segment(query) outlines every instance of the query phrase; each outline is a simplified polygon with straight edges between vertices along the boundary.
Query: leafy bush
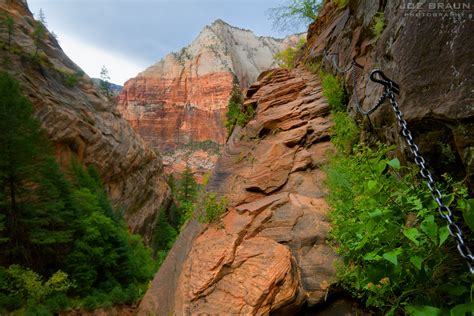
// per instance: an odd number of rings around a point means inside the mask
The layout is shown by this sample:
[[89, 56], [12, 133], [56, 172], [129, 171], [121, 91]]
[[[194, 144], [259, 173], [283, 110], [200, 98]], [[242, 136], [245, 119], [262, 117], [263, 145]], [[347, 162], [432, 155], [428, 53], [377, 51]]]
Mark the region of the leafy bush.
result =
[[210, 223], [214, 222], [219, 219], [219, 218], [226, 210], [227, 200], [224, 198], [218, 198], [216, 193], [212, 192], [207, 192], [202, 195], [198, 208], [200, 212], [198, 218], [201, 223]]
[[306, 69], [314, 74], [319, 74], [321, 70], [321, 62], [313, 62], [305, 64]]
[[346, 154], [350, 154], [352, 151], [353, 145], [356, 144], [359, 137], [359, 130], [354, 120], [350, 117], [344, 112], [332, 111], [332, 119], [334, 123], [333, 131], [333, 135], [331, 138], [332, 143], [335, 145], [336, 149], [342, 153]]
[[76, 73], [69, 73], [65, 75], [65, 80], [64, 82], [67, 87], [72, 88], [76, 86], [80, 78]]
[[300, 38], [296, 45], [296, 47], [289, 47], [277, 53], [273, 56], [275, 61], [280, 67], [288, 69], [293, 69], [295, 66], [295, 61], [298, 54], [302, 48], [306, 43], [306, 37], [301, 37], [303, 38]]
[[228, 104], [228, 109], [226, 114], [226, 118], [225, 125], [227, 129], [229, 135], [231, 134], [233, 129], [235, 125], [244, 126], [254, 117], [254, 108], [251, 106], [246, 107], [248, 108], [243, 109], [243, 96], [238, 85], [235, 84], [230, 98]]
[[372, 31], [376, 39], [378, 39], [381, 35], [385, 27], [385, 20], [384, 13], [382, 12], [378, 12], [374, 15], [373, 20]]
[[341, 111], [345, 110], [345, 105], [347, 102], [347, 96], [345, 92], [344, 88], [338, 78], [333, 75], [322, 72], [320, 72], [320, 77], [322, 81], [323, 94], [326, 98], [333, 111]]
[[45, 281], [43, 277], [28, 268], [24, 268], [18, 265], [12, 265], [7, 269], [0, 267], [0, 309], [11, 310], [17, 309], [27, 304], [26, 314], [39, 315], [51, 315], [51, 312], [56, 312], [68, 306], [68, 300], [65, 294], [73, 285], [66, 273], [58, 271]]
[[273, 22], [273, 28], [278, 31], [282, 32], [291, 30], [294, 31], [301, 26], [305, 26], [315, 20], [322, 5], [320, 0], [288, 0], [283, 2], [280, 6], [270, 9], [269, 12], [270, 17]]
[[[381, 145], [374, 149], [361, 145], [355, 145], [348, 157], [341, 152], [331, 159], [327, 172], [327, 182], [330, 192], [328, 200], [332, 208], [331, 217], [332, 224], [331, 239], [342, 259], [342, 263], [338, 268], [337, 274], [340, 284], [354, 296], [366, 300], [367, 306], [378, 308], [390, 316], [401, 310], [416, 315], [436, 315], [434, 314], [415, 314], [416, 311], [437, 311], [450, 314], [442, 308], [450, 308], [458, 304], [457, 309], [473, 307], [470, 295], [472, 281], [464, 263], [457, 252], [455, 243], [450, 236], [444, 220], [438, 218], [437, 209], [426, 186], [416, 178], [416, 170], [401, 167], [397, 159], [390, 160], [386, 157], [392, 148]], [[450, 182], [448, 186], [453, 193], [444, 197], [444, 202], [466, 213], [473, 200], [467, 200], [467, 190], [458, 184]], [[353, 132], [347, 132], [346, 126], [337, 126], [348, 120], [340, 119], [336, 121], [336, 147], [351, 139]], [[462, 214], [458, 212], [456, 216], [458, 220]]]

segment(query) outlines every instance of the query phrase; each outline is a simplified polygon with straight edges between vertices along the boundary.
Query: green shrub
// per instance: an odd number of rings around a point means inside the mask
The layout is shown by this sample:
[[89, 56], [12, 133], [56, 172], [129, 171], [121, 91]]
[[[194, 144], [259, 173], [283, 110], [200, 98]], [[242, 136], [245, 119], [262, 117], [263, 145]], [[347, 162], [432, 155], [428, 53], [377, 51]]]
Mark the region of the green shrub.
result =
[[12, 265], [7, 269], [0, 267], [0, 311], [9, 311], [18, 309], [22, 306], [26, 306], [25, 313], [28, 315], [49, 315], [67, 307], [69, 303], [65, 294], [73, 285], [69, 279], [67, 274], [61, 271], [58, 271], [45, 281], [43, 277], [31, 270], [17, 265]]
[[87, 310], [92, 310], [96, 309], [99, 305], [99, 303], [96, 296], [90, 295], [89, 295], [82, 300], [82, 308], [86, 309]]
[[310, 62], [312, 63], [305, 64], [306, 69], [312, 73], [315, 74], [319, 74], [321, 70], [321, 62]]
[[225, 125], [227, 129], [229, 135], [231, 134], [235, 125], [244, 126], [254, 117], [255, 111], [253, 107], [249, 106], [244, 109], [243, 106], [243, 96], [238, 85], [235, 84], [230, 98], [228, 104], [228, 108], [226, 114], [226, 118]]
[[345, 106], [347, 102], [347, 96], [343, 86], [337, 77], [333, 75], [322, 72], [320, 72], [320, 77], [322, 81], [323, 94], [326, 98], [332, 110], [337, 111], [345, 111]]
[[63, 68], [54, 67], [54, 70], [59, 73], [60, 76], [62, 81], [66, 87], [71, 88], [75, 87], [78, 83], [80, 79], [84, 76], [84, 72], [82, 70], [74, 71], [76, 72], [71, 72], [70, 70]]
[[161, 210], [158, 215], [154, 230], [153, 231], [154, 236], [153, 237], [153, 248], [155, 252], [162, 251], [169, 251], [171, 248], [174, 242], [177, 237], [177, 233], [175, 229], [171, 226], [167, 217], [164, 210]]
[[[472, 280], [462, 259], [457, 252], [456, 246], [447, 229], [446, 222], [438, 217], [437, 208], [426, 185], [415, 176], [417, 170], [401, 167], [397, 159], [390, 160], [386, 157], [392, 148], [381, 145], [374, 149], [361, 145], [355, 145], [350, 156], [340, 152], [330, 160], [327, 172], [327, 182], [330, 192], [328, 200], [332, 208], [330, 216], [333, 227], [329, 237], [342, 259], [342, 263], [337, 269], [338, 282], [355, 297], [366, 301], [367, 306], [377, 308], [390, 315], [403, 311], [410, 313], [414, 310], [433, 310], [447, 308], [451, 308], [459, 304], [471, 302], [470, 295]], [[443, 199], [447, 205], [455, 206], [465, 214], [473, 200], [467, 200], [467, 190], [458, 184], [447, 182], [452, 193]], [[346, 127], [336, 126], [348, 120], [339, 119], [336, 123], [335, 132], [341, 131], [350, 136], [353, 132], [345, 133]], [[335, 135], [336, 140], [352, 138], [341, 135]], [[459, 210], [455, 217], [461, 218], [462, 214]], [[466, 308], [458, 305], [457, 309]]]
[[44, 305], [48, 310], [56, 314], [63, 310], [67, 309], [70, 305], [70, 301], [66, 294], [66, 293], [61, 292], [53, 295], [47, 299], [45, 300]]
[[212, 192], [207, 192], [202, 195], [199, 205], [197, 206], [200, 212], [198, 218], [199, 222], [204, 223], [210, 223], [214, 222], [219, 219], [219, 218], [226, 210], [227, 200], [224, 198], [218, 198], [216, 193]]
[[306, 39], [307, 38], [303, 37], [297, 42], [297, 44], [295, 48], [291, 47], [289, 47], [279, 52], [274, 55], [274, 59], [275, 61], [280, 67], [288, 69], [293, 69], [295, 66], [295, 60], [298, 53], [306, 43]]
[[333, 0], [333, 3], [335, 3], [337, 7], [341, 9], [346, 7], [348, 5], [349, 1], [350, 0]]
[[356, 144], [359, 137], [359, 130], [354, 120], [350, 117], [344, 112], [332, 111], [332, 119], [334, 123], [333, 131], [333, 135], [331, 137], [331, 142], [335, 145], [336, 149], [342, 153], [346, 154], [350, 154], [354, 145]]
[[381, 35], [385, 27], [385, 20], [384, 13], [382, 12], [378, 12], [374, 15], [373, 20], [372, 31], [376, 39], [378, 39]]

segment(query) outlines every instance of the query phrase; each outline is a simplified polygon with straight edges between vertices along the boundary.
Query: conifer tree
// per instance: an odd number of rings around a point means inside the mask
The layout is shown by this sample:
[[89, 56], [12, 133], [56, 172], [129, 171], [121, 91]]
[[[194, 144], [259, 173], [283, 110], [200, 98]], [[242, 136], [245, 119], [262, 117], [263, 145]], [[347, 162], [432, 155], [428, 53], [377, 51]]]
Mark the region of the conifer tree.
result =
[[108, 69], [104, 66], [103, 66], [100, 73], [100, 88], [102, 92], [106, 97], [110, 97], [111, 96], [110, 85], [110, 78]]
[[72, 215], [71, 205], [68, 200], [68, 186], [51, 154], [51, 149], [47, 140], [42, 133], [39, 123], [32, 117], [32, 105], [21, 93], [18, 82], [5, 72], [0, 72], [0, 136], [0, 207], [0, 217], [4, 218], [3, 230], [0, 237], [6, 242], [0, 243], [0, 263], [8, 264], [17, 263], [39, 270], [51, 260], [51, 254], [57, 252], [57, 248], [70, 241], [71, 231], [68, 224]]
[[194, 175], [190, 166], [189, 162], [187, 162], [186, 167], [179, 182], [179, 188], [178, 197], [182, 202], [189, 201], [194, 201], [195, 198], [197, 193], [197, 184], [194, 178]]
[[13, 18], [9, 15], [7, 13], [4, 18], [4, 23], [8, 33], [8, 43], [7, 41], [8, 47], [11, 47], [11, 40], [13, 35], [14, 29], [14, 22]]
[[231, 134], [234, 127], [238, 122], [239, 119], [242, 115], [241, 111], [242, 111], [243, 96], [240, 90], [240, 87], [237, 80], [236, 82], [234, 79], [234, 83], [232, 91], [231, 96], [228, 102], [228, 106], [226, 114], [226, 118], [225, 125], [227, 129], [229, 135]]
[[46, 35], [46, 28], [44, 24], [40, 21], [37, 21], [36, 24], [35, 28], [33, 32], [33, 39], [35, 46], [35, 51], [34, 58], [36, 59], [38, 56], [39, 51], [42, 45], [43, 45], [43, 41]]

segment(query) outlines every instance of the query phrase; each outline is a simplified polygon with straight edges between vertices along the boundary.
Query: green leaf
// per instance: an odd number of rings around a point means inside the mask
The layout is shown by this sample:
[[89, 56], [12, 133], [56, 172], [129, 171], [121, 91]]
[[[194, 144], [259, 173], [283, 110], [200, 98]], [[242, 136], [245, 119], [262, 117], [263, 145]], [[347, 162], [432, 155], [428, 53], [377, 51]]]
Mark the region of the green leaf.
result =
[[421, 224], [420, 227], [423, 232], [433, 241], [433, 243], [437, 244], [438, 240], [437, 241], [438, 227], [434, 220], [434, 216], [429, 214]]
[[440, 246], [446, 241], [449, 236], [449, 231], [447, 227], [448, 226], [444, 226], [439, 229], [439, 246]]
[[410, 262], [419, 270], [421, 270], [421, 268], [423, 260], [420, 256], [414, 256], [410, 257]]
[[369, 190], [371, 190], [375, 188], [376, 186], [377, 188], [377, 181], [373, 180], [369, 180], [367, 184]]
[[394, 169], [399, 170], [400, 168], [400, 161], [396, 158], [393, 159], [387, 162], [387, 165], [391, 166]]
[[378, 250], [376, 250], [366, 254], [363, 258], [366, 261], [378, 261], [383, 258], [381, 256], [377, 254]]
[[417, 228], [410, 228], [403, 231], [403, 233], [404, 235], [418, 246], [420, 242], [419, 242], [417, 238], [421, 235], [420, 234]]
[[469, 316], [469, 313], [474, 311], [474, 302], [469, 302], [471, 303], [467, 303], [458, 305], [451, 309], [450, 314], [450, 316], [465, 316], [467, 313]]
[[466, 206], [463, 212], [463, 216], [464, 220], [471, 230], [472, 231], [474, 232], [474, 199], [470, 199], [466, 200]]
[[369, 213], [368, 216], [371, 218], [377, 217], [383, 214], [381, 210], [379, 209], [378, 209], [374, 210], [375, 211]]
[[469, 289], [464, 286], [460, 285], [458, 286], [450, 286], [443, 290], [446, 292], [446, 293], [452, 296], [461, 296], [465, 293], [469, 291]]
[[385, 169], [387, 164], [386, 160], [382, 160], [378, 162], [375, 166], [375, 170], [377, 174], [382, 174]]
[[371, 193], [376, 193], [380, 191], [382, 186], [375, 180], [369, 180], [367, 183], [368, 192]]
[[454, 200], [454, 195], [452, 194], [448, 194], [450, 195], [447, 195], [442, 198], [442, 202], [447, 206], [451, 206], [450, 205]]
[[383, 254], [383, 258], [387, 260], [395, 265], [398, 265], [398, 258], [397, 260], [398, 255], [400, 255], [402, 251], [400, 248], [398, 248], [388, 252], [387, 252]]
[[406, 308], [406, 312], [411, 316], [441, 316], [443, 311], [439, 309], [431, 306], [407, 306]]

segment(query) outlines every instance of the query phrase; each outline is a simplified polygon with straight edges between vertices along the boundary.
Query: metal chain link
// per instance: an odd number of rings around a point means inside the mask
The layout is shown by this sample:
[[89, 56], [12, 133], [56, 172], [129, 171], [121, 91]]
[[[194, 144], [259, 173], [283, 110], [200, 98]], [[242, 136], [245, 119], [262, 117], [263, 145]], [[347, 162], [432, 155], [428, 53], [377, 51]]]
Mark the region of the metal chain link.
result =
[[[350, 71], [353, 66], [353, 62], [344, 69], [341, 69], [338, 65], [338, 54], [334, 53], [329, 53], [329, 55], [325, 49], [323, 52], [323, 54], [325, 59], [332, 62], [334, 66], [335, 69], [340, 73], [345, 73], [349, 71]], [[332, 59], [328, 57], [332, 55]]]
[[387, 92], [384, 89], [384, 92], [375, 105], [367, 111], [364, 111], [361, 106], [359, 102], [359, 98], [357, 92], [357, 88], [356, 71], [357, 67], [355, 67], [355, 61], [354, 61], [350, 64], [352, 64], [352, 73], [351, 75], [353, 83], [353, 102], [355, 106], [355, 109], [364, 116], [367, 116], [374, 112], [379, 107], [380, 107], [388, 96]]
[[[420, 154], [418, 146], [414, 142], [413, 137], [408, 127], [407, 121], [403, 118], [403, 114], [400, 109], [395, 97], [395, 93], [398, 94], [399, 90], [398, 84], [389, 79], [379, 70], [372, 70], [369, 78], [373, 81], [384, 85], [384, 92], [375, 105], [367, 111], [362, 110], [357, 93], [356, 68], [357, 64], [354, 59], [350, 65], [343, 69], [338, 66], [337, 54], [333, 53], [329, 54], [324, 50], [324, 58], [332, 63], [337, 72], [342, 73], [346, 73], [352, 69], [351, 75], [353, 83], [353, 102], [357, 111], [363, 115], [367, 116], [374, 112], [388, 97], [402, 132], [416, 163], [420, 169], [420, 174], [426, 181], [428, 187], [434, 200], [438, 206], [438, 211], [440, 216], [448, 222], [447, 226], [449, 233], [455, 240], [457, 245], [457, 249], [462, 258], [465, 259], [471, 273], [474, 274], [474, 257], [472, 252], [464, 239], [463, 233], [461, 229], [454, 221], [453, 214], [450, 208], [442, 202], [442, 194], [437, 187], [431, 173], [426, 166], [426, 161]], [[382, 80], [374, 78], [377, 73], [384, 79]], [[328, 58], [330, 54], [334, 57], [332, 59]]]
[[390, 87], [386, 86], [385, 91], [386, 91], [399, 125], [402, 129], [402, 134], [409, 146], [410, 151], [414, 156], [414, 161], [419, 167], [422, 178], [426, 180], [427, 185], [431, 193], [432, 197], [438, 205], [438, 211], [441, 217], [447, 221], [448, 223], [447, 227], [450, 234], [455, 240], [457, 244], [457, 249], [461, 256], [461, 257], [465, 259], [471, 273], [474, 274], [474, 257], [470, 249], [464, 239], [462, 231], [458, 225], [454, 221], [453, 214], [450, 208], [443, 203], [441, 193], [437, 187], [431, 173], [427, 168], [425, 159], [420, 155], [418, 146], [414, 143], [413, 138], [397, 102], [394, 94]]
[[[351, 75], [352, 80], [353, 84], [353, 102], [356, 111], [357, 111], [364, 116], [367, 116], [376, 111], [378, 107], [380, 107], [388, 96], [384, 91], [383, 95], [379, 98], [374, 106], [367, 111], [363, 110], [359, 102], [359, 98], [357, 92], [357, 88], [356, 71], [358, 65], [354, 59], [345, 69], [340, 68], [338, 64], [338, 60], [337, 58], [338, 54], [334, 53], [329, 53], [329, 55], [325, 49], [323, 55], [325, 59], [331, 62], [338, 73], [345, 73], [352, 70]], [[332, 55], [332, 58], [328, 57]]]

